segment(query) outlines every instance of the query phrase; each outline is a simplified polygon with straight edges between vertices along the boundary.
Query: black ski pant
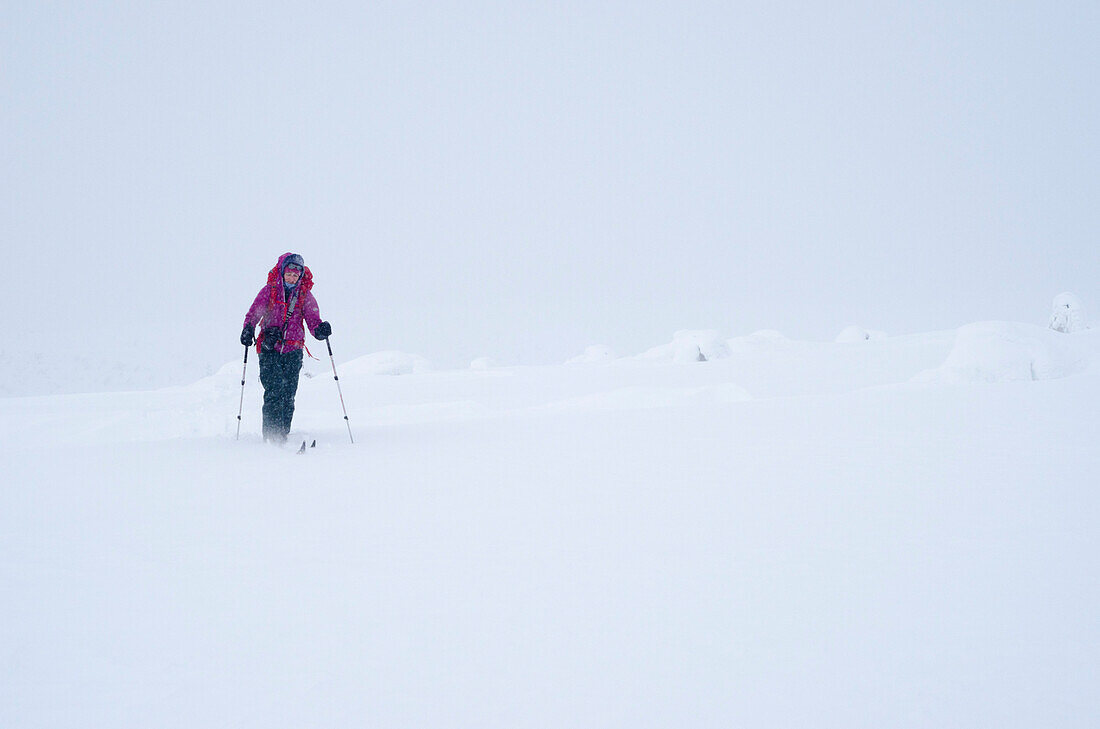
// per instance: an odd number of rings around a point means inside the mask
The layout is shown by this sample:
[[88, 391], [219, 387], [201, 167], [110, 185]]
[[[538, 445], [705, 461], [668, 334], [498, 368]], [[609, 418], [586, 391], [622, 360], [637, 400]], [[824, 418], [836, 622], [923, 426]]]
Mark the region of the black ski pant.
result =
[[263, 420], [263, 439], [281, 443], [285, 442], [289, 433], [293, 416], [300, 372], [303, 362], [303, 352], [299, 350], [290, 353], [268, 352], [261, 352], [259, 356], [260, 379], [264, 389]]

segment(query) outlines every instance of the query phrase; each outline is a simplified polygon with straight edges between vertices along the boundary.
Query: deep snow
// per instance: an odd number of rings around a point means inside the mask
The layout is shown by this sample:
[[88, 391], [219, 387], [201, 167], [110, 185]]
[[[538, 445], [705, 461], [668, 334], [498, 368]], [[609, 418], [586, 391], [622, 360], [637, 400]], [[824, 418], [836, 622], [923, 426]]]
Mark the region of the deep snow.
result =
[[309, 363], [299, 392], [294, 434], [320, 441], [305, 456], [259, 443], [259, 386], [250, 356], [241, 441], [234, 441], [241, 361], [196, 384], [157, 391], [1, 399], [0, 464], [0, 727], [577, 727], [865, 726], [870, 727], [1091, 727], [1100, 722], [1100, 576], [1098, 423], [1100, 340], [1093, 330], [1064, 334], [1020, 324], [982, 321], [956, 331], [825, 343], [791, 341], [773, 332], [726, 340], [711, 332], [686, 332], [638, 357], [612, 359], [598, 348], [565, 365], [431, 372], [421, 358], [390, 352], [340, 364], [341, 383], [357, 444], [349, 444], [328, 359]]

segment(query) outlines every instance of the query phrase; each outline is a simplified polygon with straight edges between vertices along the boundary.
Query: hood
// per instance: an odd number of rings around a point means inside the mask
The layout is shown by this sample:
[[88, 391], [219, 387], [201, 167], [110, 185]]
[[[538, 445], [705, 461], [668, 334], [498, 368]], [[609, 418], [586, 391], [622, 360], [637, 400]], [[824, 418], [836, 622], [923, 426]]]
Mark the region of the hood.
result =
[[286, 252], [280, 256], [276, 265], [269, 271], [267, 285], [278, 285], [281, 289], [283, 282], [283, 273], [290, 259], [297, 259], [292, 262], [300, 263], [303, 267], [303, 272], [297, 285], [298, 288], [305, 291], [311, 291], [313, 284], [312, 274], [309, 268], [305, 266], [301, 256], [290, 252]]

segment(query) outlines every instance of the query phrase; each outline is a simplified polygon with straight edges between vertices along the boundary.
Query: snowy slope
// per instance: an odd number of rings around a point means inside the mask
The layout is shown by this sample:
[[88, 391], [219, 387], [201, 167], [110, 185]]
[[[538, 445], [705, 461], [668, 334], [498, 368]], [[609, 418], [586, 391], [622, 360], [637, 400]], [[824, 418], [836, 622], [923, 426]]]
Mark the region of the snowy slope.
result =
[[328, 362], [311, 363], [299, 393], [295, 430], [320, 443], [303, 457], [258, 442], [260, 390], [251, 361], [241, 442], [234, 441], [241, 362], [191, 386], [150, 392], [2, 399], [0, 527], [0, 727], [378, 727], [1093, 726], [1100, 720], [1100, 581], [1098, 421], [1100, 342], [1092, 330], [1066, 335], [1016, 324], [980, 323], [949, 332], [838, 343], [809, 343], [764, 336], [719, 342], [710, 361], [677, 363], [679, 336], [660, 354], [537, 368], [481, 368], [468, 371], [370, 375], [393, 356], [341, 363], [341, 381], [357, 443], [349, 444]]

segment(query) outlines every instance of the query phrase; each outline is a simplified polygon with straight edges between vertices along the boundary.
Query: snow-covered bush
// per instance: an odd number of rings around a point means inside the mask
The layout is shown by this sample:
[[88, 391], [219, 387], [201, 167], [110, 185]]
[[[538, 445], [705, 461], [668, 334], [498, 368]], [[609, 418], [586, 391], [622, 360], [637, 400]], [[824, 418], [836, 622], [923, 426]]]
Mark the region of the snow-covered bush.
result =
[[1084, 309], [1078, 297], [1069, 292], [1065, 292], [1055, 297], [1052, 303], [1052, 313], [1049, 324], [1050, 329], [1064, 333], [1070, 333], [1087, 329], [1088, 325]]
[[641, 359], [667, 361], [682, 363], [706, 361], [728, 357], [730, 353], [728, 346], [716, 330], [682, 330], [675, 333], [672, 342], [652, 348], [638, 357]]
[[423, 357], [398, 351], [382, 351], [357, 358], [340, 366], [340, 375], [392, 375], [419, 374], [431, 370], [428, 360]]
[[866, 329], [856, 325], [851, 325], [844, 328], [838, 335], [835, 340], [836, 343], [858, 343], [868, 341], [878, 341], [886, 339], [886, 333], [879, 331]]
[[615, 353], [611, 348], [605, 345], [589, 345], [582, 354], [567, 360], [566, 364], [585, 364], [605, 362], [611, 361], [615, 359]]
[[957, 330], [955, 343], [945, 362], [938, 368], [926, 371], [916, 377], [916, 381], [953, 383], [974, 382], [999, 382], [1017, 380], [1039, 380], [1060, 378], [1080, 371], [1087, 364], [1083, 358], [1065, 345], [1059, 335], [1049, 329], [1022, 323], [992, 321], [972, 323]]

